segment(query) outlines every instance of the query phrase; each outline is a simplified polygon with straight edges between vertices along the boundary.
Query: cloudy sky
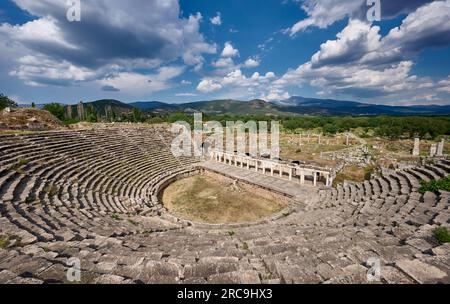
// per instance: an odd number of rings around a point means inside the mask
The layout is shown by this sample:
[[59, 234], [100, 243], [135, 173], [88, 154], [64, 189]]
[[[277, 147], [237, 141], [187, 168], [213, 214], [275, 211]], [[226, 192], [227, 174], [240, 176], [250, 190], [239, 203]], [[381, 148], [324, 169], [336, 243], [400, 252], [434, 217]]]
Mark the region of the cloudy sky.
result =
[[68, 0], [0, 0], [0, 91], [23, 103], [54, 101], [68, 103], [106, 98], [118, 99], [126, 102], [158, 100], [173, 103], [223, 98], [280, 100], [291, 96], [322, 97], [397, 105], [418, 104], [450, 104], [450, 0], [431, 1], [423, 0], [381, 0], [381, 21], [369, 22], [367, 14], [370, 9], [365, 0], [93, 0], [81, 0], [81, 22], [70, 22], [67, 18]]

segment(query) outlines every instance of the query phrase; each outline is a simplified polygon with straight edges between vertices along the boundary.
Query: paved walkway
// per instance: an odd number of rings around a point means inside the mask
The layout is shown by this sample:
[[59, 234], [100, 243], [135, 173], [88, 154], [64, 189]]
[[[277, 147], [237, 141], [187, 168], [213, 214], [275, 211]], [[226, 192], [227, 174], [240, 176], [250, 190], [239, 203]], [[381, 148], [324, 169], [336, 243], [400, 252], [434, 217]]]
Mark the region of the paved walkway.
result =
[[249, 170], [213, 161], [206, 161], [199, 164], [200, 166], [210, 170], [236, 179], [243, 180], [256, 185], [289, 195], [300, 201], [304, 202], [310, 199], [316, 195], [319, 189], [311, 186], [303, 185], [303, 186], [296, 182], [274, 176], [266, 175], [253, 170]]

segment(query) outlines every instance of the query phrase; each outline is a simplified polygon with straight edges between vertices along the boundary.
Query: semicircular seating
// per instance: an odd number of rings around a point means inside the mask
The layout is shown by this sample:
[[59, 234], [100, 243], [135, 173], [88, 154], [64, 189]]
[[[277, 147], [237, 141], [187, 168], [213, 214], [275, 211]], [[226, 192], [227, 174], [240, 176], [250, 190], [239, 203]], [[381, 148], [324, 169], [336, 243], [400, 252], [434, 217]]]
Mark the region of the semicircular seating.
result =
[[156, 184], [164, 178], [188, 171], [200, 160], [187, 157], [175, 158], [170, 151], [172, 135], [165, 126], [121, 126], [111, 127], [100, 126], [89, 130], [46, 132], [0, 136], [0, 283], [67, 283], [68, 258], [78, 258], [81, 263], [82, 282], [93, 283], [278, 283], [367, 283], [368, 260], [378, 258], [382, 263], [381, 282], [393, 283], [404, 282], [409, 283], [450, 282], [449, 246], [438, 244], [431, 235], [434, 227], [450, 225], [450, 194], [446, 192], [419, 194], [418, 189], [421, 180], [431, 180], [447, 176], [450, 172], [450, 162], [446, 160], [416, 168], [401, 171], [360, 183], [341, 185], [331, 190], [319, 190], [312, 200], [298, 203], [296, 210], [279, 219], [251, 226], [219, 227], [197, 226], [177, 219], [164, 212], [153, 198]]

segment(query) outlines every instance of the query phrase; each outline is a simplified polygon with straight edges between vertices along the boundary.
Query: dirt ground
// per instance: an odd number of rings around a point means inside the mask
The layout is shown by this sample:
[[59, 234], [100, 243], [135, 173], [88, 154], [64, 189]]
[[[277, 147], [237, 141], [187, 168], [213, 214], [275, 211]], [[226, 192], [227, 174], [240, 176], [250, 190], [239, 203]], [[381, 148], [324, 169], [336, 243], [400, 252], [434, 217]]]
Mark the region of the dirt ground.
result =
[[253, 221], [264, 218], [281, 211], [288, 206], [288, 201], [268, 195], [261, 189], [255, 189], [251, 190], [248, 185], [245, 185], [222, 178], [215, 178], [209, 175], [197, 175], [176, 181], [167, 187], [163, 194], [162, 200], [167, 209], [179, 217], [191, 220], [217, 224], [220, 223], [233, 223]]

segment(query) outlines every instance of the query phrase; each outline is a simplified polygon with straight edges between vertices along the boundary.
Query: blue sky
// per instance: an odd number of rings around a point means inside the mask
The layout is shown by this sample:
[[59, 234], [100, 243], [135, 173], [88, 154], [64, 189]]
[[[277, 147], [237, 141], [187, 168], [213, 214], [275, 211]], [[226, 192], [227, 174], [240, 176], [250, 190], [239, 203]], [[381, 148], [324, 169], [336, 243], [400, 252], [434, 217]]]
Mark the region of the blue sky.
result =
[[367, 18], [368, 7], [365, 0], [179, 0], [81, 0], [81, 22], [68, 22], [66, 15], [68, 8], [66, 0], [1, 0], [0, 9], [0, 91], [23, 103], [63, 102], [68, 103], [106, 98], [118, 99], [126, 102], [158, 100], [173, 103], [224, 98], [282, 100], [295, 95], [397, 105], [420, 104], [450, 104], [450, 0], [431, 1], [427, 0], [381, 1], [381, 21], [370, 22]]

